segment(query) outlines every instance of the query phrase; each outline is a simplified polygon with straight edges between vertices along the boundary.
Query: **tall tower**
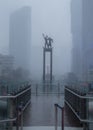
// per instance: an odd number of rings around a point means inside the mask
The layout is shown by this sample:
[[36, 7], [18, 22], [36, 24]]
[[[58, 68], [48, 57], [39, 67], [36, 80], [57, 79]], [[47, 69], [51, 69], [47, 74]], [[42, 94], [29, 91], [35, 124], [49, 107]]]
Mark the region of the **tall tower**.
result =
[[28, 7], [23, 7], [19, 9], [13, 13], [11, 14], [10, 19], [10, 46], [9, 45], [10, 53], [13, 57], [14, 55], [15, 60], [15, 64], [16, 66], [14, 67], [22, 67], [24, 69], [28, 69], [29, 71], [30, 67], [30, 62], [31, 46], [31, 8], [27, 6]]
[[73, 57], [72, 66], [72, 70], [79, 78], [82, 72], [82, 77], [79, 79], [81, 79], [85, 82], [93, 82], [93, 59], [92, 61], [93, 53], [93, 13], [92, 15], [93, 9], [93, 0], [72, 0], [71, 3], [71, 27], [73, 38], [72, 36], [73, 44]]
[[72, 53], [72, 72], [77, 76], [79, 80], [82, 80], [82, 0], [71, 0], [71, 25], [72, 41], [72, 46], [73, 44]]
[[[54, 49], [52, 48], [52, 42], [53, 42], [53, 39], [47, 36], [45, 36], [43, 35], [44, 39], [45, 39], [45, 46], [43, 47], [43, 81], [46, 81], [48, 79], [48, 81], [50, 81], [51, 82], [53, 77], [52, 75], [52, 63], [54, 62], [52, 60], [54, 59], [52, 58], [52, 50]], [[50, 72], [46, 73], [46, 55], [47, 53], [50, 53], [50, 65], [48, 66]], [[50, 66], [50, 67], [49, 67]], [[48, 74], [48, 75], [47, 75]]]
[[93, 12], [92, 14], [93, 10], [93, 0], [88, 0], [90, 1], [86, 0], [83, 0], [83, 7], [82, 12], [83, 16], [82, 14], [83, 21], [82, 19], [83, 25], [82, 23], [83, 40], [82, 44], [83, 58], [83, 74], [84, 80], [89, 82], [93, 82]]

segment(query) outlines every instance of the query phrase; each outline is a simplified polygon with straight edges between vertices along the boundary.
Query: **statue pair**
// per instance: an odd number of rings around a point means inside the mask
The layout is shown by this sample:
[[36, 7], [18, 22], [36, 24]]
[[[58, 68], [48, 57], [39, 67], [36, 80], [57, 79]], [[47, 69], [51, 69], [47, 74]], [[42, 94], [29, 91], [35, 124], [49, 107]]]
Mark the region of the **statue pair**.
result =
[[52, 38], [47, 36], [46, 34], [46, 37], [43, 33], [43, 35], [45, 42], [45, 48], [51, 48], [52, 47], [53, 39]]

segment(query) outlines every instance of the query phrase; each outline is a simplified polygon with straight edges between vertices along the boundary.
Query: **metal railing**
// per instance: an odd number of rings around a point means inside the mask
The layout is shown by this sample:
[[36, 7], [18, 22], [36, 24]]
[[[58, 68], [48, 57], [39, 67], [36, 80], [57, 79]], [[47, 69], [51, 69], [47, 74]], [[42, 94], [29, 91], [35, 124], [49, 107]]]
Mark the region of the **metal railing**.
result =
[[[90, 117], [91, 113], [90, 109], [90, 104], [89, 103], [91, 100], [93, 104], [93, 94], [91, 95], [87, 93], [88, 94], [85, 94], [79, 93], [70, 89], [66, 87], [65, 88], [65, 102], [75, 115], [83, 125], [84, 130], [87, 129], [88, 129], [89, 124], [93, 124], [93, 116], [92, 119]], [[93, 105], [91, 108], [92, 109], [93, 109]]]
[[62, 94], [64, 94], [64, 88], [63, 84], [59, 83], [45, 84], [47, 83], [35, 83], [33, 84], [32, 82], [31, 86], [32, 85], [31, 91], [32, 89], [31, 93], [34, 95], [39, 96], [37, 95], [48, 94], [52, 94], [60, 96]]
[[27, 87], [25, 86], [27, 86], [32, 83], [30, 81], [26, 81], [22, 82], [24, 81], [20, 82], [22, 81], [18, 82], [19, 81], [13, 82], [14, 81], [7, 82], [3, 82], [5, 81], [1, 82], [0, 80], [0, 96], [2, 96], [10, 94], [15, 94], [19, 92], [20, 91], [21, 91]]
[[[19, 89], [19, 90], [16, 94], [16, 92], [3, 96], [0, 96], [0, 100], [6, 100], [9, 107], [8, 109], [9, 113], [7, 113], [7, 117], [4, 119], [0, 119], [0, 125], [3, 124], [12, 124], [11, 126], [13, 126], [13, 122], [14, 123], [16, 124], [16, 130], [19, 130], [19, 117], [21, 117], [21, 130], [23, 129], [23, 112], [30, 103], [31, 101], [31, 85], [27, 85], [25, 88], [21, 89]], [[12, 127], [8, 129], [11, 130], [12, 130], [12, 128]], [[7, 111], [7, 108], [6, 109]]]
[[55, 130], [57, 130], [58, 123], [57, 125], [58, 119], [58, 107], [61, 111], [61, 130], [64, 130], [64, 107], [59, 106], [61, 105], [55, 104], [54, 103], [55, 109]]

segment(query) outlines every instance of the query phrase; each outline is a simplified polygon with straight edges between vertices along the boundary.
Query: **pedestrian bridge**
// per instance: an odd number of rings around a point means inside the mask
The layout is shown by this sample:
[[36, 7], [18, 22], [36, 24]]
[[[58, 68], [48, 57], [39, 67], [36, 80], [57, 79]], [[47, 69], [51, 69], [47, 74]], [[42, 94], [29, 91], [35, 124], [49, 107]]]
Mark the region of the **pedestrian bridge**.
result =
[[[8, 129], [6, 130], [38, 130], [58, 130], [63, 128], [61, 126], [62, 120], [61, 118], [62, 114], [60, 110], [56, 111], [56, 114], [58, 113], [58, 119], [57, 116], [55, 113], [54, 104], [57, 103], [64, 107], [64, 87], [63, 85], [58, 83], [50, 84], [35, 83], [31, 84], [30, 82], [26, 82], [26, 83], [19, 84], [17, 87], [13, 86], [12, 89], [6, 86], [2, 87], [1, 91], [2, 91], [0, 98], [1, 103], [0, 104], [3, 108], [7, 108], [3, 112], [1, 111], [0, 115], [2, 115], [1, 119], [0, 120], [0, 129], [4, 130]], [[81, 130], [83, 129], [79, 126], [80, 127], [75, 126], [69, 127], [71, 125], [68, 125], [69, 126], [67, 127], [65, 127], [64, 130]], [[69, 122], [67, 118], [68, 118], [66, 114], [65, 115], [65, 122], [68, 124], [69, 124]], [[70, 120], [72, 120], [71, 117]], [[56, 128], [55, 126], [56, 123]], [[58, 124], [57, 122], [58, 120]]]

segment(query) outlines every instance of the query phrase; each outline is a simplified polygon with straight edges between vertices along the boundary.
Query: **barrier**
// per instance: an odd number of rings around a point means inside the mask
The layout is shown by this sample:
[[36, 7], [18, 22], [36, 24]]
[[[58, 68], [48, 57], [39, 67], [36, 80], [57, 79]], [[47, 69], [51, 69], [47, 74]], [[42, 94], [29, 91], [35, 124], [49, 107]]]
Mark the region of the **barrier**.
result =
[[54, 103], [55, 109], [55, 130], [57, 130], [57, 123], [58, 111], [58, 107], [61, 111], [62, 116], [61, 119], [62, 119], [61, 122], [61, 129], [64, 130], [64, 107], [59, 106], [61, 105], [55, 104]]

